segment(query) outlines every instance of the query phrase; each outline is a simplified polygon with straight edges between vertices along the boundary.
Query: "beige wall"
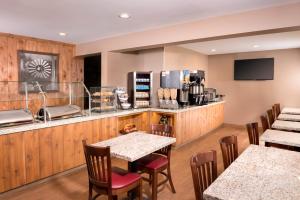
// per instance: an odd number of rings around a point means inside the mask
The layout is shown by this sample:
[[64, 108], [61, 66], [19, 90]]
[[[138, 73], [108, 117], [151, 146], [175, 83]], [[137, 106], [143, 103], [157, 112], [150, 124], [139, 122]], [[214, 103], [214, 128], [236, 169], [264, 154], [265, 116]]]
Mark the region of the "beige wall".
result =
[[[225, 114], [225, 122], [233, 124], [243, 125], [249, 122], [258, 121], [260, 116], [275, 103], [279, 103], [283, 106], [295, 106], [300, 107], [300, 80], [299, 76], [300, 72], [300, 49], [290, 49], [288, 50], [281, 50], [258, 52], [232, 54], [209, 56], [208, 59], [210, 87], [214, 87], [217, 88], [218, 92], [226, 95]], [[259, 58], [263, 58], [266, 57], [275, 57], [274, 80], [268, 81], [233, 81], [233, 64], [235, 59]]]
[[[164, 48], [164, 70], [176, 70], [176, 69], [180, 70], [184, 69], [195, 70], [204, 70], [206, 75], [206, 78], [208, 78], [208, 56], [192, 50], [177, 46], [168, 46]], [[206, 81], [206, 85], [208, 83], [207, 79]]]
[[160, 45], [178, 42], [228, 35], [261, 31], [291, 27], [300, 26], [300, 3], [293, 4], [256, 10], [209, 18], [191, 22], [180, 24], [139, 32], [132, 33], [115, 37], [107, 38], [89, 42], [77, 45], [77, 55], [83, 55], [100, 52], [133, 48], [146, 47], [156, 45]]
[[170, 26], [139, 32], [132, 33], [115, 37], [107, 38], [76, 45], [76, 55], [86, 55], [101, 52], [102, 58], [102, 85], [107, 85], [108, 81], [108, 55], [110, 51], [118, 50], [142, 48], [147, 48], [155, 46], [165, 46], [163, 45], [179, 42], [185, 42], [195, 40], [201, 40], [211, 38], [227, 36], [231, 36], [239, 34], [246, 34], [264, 31], [272, 31], [282, 29], [300, 27], [300, 11], [300, 3], [249, 11], [223, 16], [216, 17]]
[[127, 76], [128, 72], [137, 71], [153, 71], [153, 79], [154, 79], [153, 83], [154, 93], [153, 102], [156, 106], [157, 101], [156, 92], [160, 82], [160, 78], [159, 74], [163, 67], [163, 48], [156, 48], [158, 49], [144, 50], [133, 54], [125, 53], [118, 53], [108, 52], [107, 61], [108, 69], [104, 76], [108, 77], [105, 85], [127, 87]]
[[108, 69], [105, 76], [107, 76], [107, 84], [104, 85], [127, 87], [127, 76], [128, 72], [139, 71], [153, 71], [156, 77], [158, 73], [162, 70], [163, 66], [163, 48], [147, 50], [140, 51], [136, 53], [124, 53], [108, 52], [107, 61]]
[[107, 60], [107, 64], [108, 66], [107, 71], [105, 75], [107, 77], [106, 84], [103, 84], [103, 86], [114, 86], [127, 87], [127, 76], [128, 72], [139, 70], [138, 69], [137, 54], [132, 54], [118, 53], [108, 52]]

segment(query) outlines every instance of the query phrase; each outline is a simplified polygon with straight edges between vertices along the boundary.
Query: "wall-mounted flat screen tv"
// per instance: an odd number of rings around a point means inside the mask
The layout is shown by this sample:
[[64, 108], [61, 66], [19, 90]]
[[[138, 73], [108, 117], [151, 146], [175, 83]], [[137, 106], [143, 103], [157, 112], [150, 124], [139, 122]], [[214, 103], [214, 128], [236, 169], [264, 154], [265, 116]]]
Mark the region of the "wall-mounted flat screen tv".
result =
[[273, 80], [274, 78], [274, 58], [261, 58], [257, 59], [253, 59], [235, 60], [234, 63], [234, 80]]

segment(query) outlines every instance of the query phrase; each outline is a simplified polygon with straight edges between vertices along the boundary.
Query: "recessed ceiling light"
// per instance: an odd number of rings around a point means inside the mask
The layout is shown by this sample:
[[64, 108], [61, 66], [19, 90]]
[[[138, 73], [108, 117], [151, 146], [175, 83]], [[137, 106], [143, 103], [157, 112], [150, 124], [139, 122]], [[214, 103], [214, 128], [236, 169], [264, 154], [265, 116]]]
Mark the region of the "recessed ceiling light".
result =
[[66, 36], [68, 34], [64, 32], [60, 32], [59, 35], [62, 36]]
[[211, 49], [211, 52], [216, 52], [216, 49]]
[[131, 17], [128, 13], [122, 13], [118, 16], [123, 19], [127, 19]]
[[253, 45], [254, 48], [259, 48], [261, 46], [257, 45]]

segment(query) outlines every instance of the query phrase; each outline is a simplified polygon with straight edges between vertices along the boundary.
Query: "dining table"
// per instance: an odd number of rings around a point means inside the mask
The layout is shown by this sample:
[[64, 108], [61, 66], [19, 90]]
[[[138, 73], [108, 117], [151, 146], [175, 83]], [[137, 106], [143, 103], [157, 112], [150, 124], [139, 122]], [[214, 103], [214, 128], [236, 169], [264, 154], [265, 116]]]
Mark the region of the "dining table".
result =
[[146, 132], [142, 131], [137, 131], [106, 140], [91, 145], [94, 146], [105, 147], [110, 146], [111, 156], [128, 161], [129, 171], [135, 171], [134, 169], [135, 161], [154, 152], [163, 148], [176, 142], [176, 138], [150, 134]]
[[257, 145], [250, 145], [203, 193], [204, 200], [282, 200], [296, 200], [300, 199], [300, 156], [299, 152], [290, 151], [271, 147], [265, 147]]
[[277, 144], [294, 147], [300, 147], [300, 134], [295, 132], [284, 131], [278, 130], [268, 129], [260, 136], [259, 141], [259, 145], [265, 146], [269, 146], [269, 144]]
[[280, 115], [276, 118], [279, 120], [287, 121], [291, 121], [300, 122], [300, 115], [292, 114], [278, 114]]
[[277, 120], [272, 124], [272, 129], [276, 129], [280, 130], [291, 131], [300, 132], [300, 122], [291, 121]]
[[300, 108], [294, 107], [284, 107], [281, 112], [283, 114], [289, 114], [300, 115]]

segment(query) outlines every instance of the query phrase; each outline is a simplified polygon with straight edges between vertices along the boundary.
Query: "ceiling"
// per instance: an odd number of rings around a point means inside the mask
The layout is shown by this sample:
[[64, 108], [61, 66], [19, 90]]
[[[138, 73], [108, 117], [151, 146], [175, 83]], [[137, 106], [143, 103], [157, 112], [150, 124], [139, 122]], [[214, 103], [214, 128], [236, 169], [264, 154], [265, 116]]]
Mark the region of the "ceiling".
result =
[[193, 50], [207, 55], [224, 54], [232, 53], [247, 52], [260, 51], [281, 49], [300, 48], [300, 31], [294, 31], [292, 32], [286, 32], [270, 34], [242, 37], [218, 40], [202, 42], [184, 44], [179, 46]]
[[[0, 0], [0, 32], [11, 33], [67, 42], [80, 43], [127, 33], [139, 31], [200, 19], [227, 14], [291, 3], [300, 2], [300, 0], [183, 0], [84, 0], [53, 0], [49, 1], [37, 0]], [[128, 12], [132, 17], [128, 19], [122, 19], [117, 16], [123, 12]], [[60, 32], [66, 32], [68, 36], [62, 37], [57, 34]]]

